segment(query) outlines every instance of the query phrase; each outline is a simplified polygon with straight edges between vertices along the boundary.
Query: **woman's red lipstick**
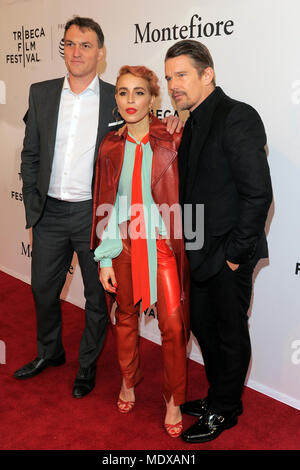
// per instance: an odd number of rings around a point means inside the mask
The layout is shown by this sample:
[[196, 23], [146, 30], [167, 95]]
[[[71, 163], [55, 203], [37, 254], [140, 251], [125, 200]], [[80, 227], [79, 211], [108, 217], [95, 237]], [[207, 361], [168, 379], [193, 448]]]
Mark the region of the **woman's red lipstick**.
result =
[[137, 112], [138, 111], [134, 108], [127, 108], [126, 111], [128, 114], [133, 114]]

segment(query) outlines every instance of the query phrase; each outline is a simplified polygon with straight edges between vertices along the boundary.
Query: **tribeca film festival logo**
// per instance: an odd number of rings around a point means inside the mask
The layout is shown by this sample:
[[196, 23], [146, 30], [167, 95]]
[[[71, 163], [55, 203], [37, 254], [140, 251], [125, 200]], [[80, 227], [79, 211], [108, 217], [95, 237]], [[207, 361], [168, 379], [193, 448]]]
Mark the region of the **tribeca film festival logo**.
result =
[[[13, 199], [20, 202], [23, 202], [23, 196], [22, 192], [13, 190], [10, 191], [11, 195], [11, 199]], [[17, 175], [18, 175], [18, 180], [21, 181], [22, 179], [21, 172], [19, 171]]]
[[59, 54], [62, 59], [64, 59], [64, 39], [62, 38], [59, 44]]
[[64, 38], [65, 24], [63, 23], [59, 24], [58, 25], [58, 30], [62, 30], [63, 32], [63, 36], [59, 43], [58, 51], [61, 58], [64, 59]]
[[159, 29], [151, 27], [151, 22], [147, 22], [146, 25], [140, 26], [138, 23], [134, 24], [135, 28], [135, 39], [134, 44], [164, 41], [189, 39], [208, 38], [214, 36], [226, 36], [231, 35], [234, 31], [234, 21], [230, 19], [228, 20], [222, 20], [214, 22], [207, 22], [203, 21], [202, 17], [197, 14], [191, 16], [189, 23], [179, 26], [176, 24]]
[[30, 63], [35, 63], [40, 62], [40, 58], [38, 50], [38, 43], [41, 39], [45, 38], [45, 31], [43, 27], [39, 27], [27, 29], [23, 25], [20, 29], [12, 32], [13, 39], [15, 42], [16, 47], [14, 53], [6, 53], [6, 63], [13, 64], [23, 64], [23, 67]]

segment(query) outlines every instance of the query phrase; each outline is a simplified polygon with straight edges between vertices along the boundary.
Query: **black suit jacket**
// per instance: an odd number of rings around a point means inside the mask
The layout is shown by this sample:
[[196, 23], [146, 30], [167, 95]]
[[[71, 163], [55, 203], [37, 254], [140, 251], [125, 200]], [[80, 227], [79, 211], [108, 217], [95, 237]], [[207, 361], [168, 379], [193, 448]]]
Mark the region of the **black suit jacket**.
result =
[[264, 229], [268, 212], [272, 199], [272, 187], [265, 149], [266, 137], [263, 124], [257, 112], [249, 105], [232, 99], [225, 95], [221, 88], [217, 87], [214, 91], [191, 115], [185, 127], [179, 151], [180, 198], [184, 216], [188, 213], [185, 204], [191, 204], [193, 219], [185, 216], [184, 229], [187, 234], [187, 223], [195, 230], [196, 213], [195, 209], [197, 204], [204, 204], [204, 228], [201, 220], [198, 220], [198, 229], [204, 230], [204, 242], [202, 247], [188, 249], [187, 252], [193, 278], [199, 281], [207, 279], [219, 271], [226, 259], [234, 263], [241, 264], [255, 261], [262, 257], [268, 257], [267, 244]]
[[[29, 107], [25, 117], [26, 127], [23, 148], [21, 156], [21, 171], [23, 182], [23, 198], [25, 206], [27, 228], [35, 225], [41, 217], [45, 203], [49, 185], [53, 159], [61, 93], [64, 81], [64, 77], [32, 84], [30, 88], [29, 101]], [[100, 89], [100, 104], [97, 137], [95, 149], [94, 162], [96, 162], [99, 146], [102, 139], [109, 130], [108, 124], [113, 121], [112, 111], [115, 105], [115, 88], [114, 86], [99, 79]]]

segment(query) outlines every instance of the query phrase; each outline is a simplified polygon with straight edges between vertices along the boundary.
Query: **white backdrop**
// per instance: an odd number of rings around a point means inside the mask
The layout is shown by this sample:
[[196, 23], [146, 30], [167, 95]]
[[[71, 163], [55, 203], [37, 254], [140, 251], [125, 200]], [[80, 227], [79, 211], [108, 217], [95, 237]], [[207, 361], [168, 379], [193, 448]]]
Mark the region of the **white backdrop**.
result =
[[[1, 183], [0, 204], [1, 218], [0, 269], [30, 283], [31, 232], [25, 230], [25, 223], [20, 175], [20, 154], [24, 132], [23, 116], [27, 110], [28, 90], [31, 83], [64, 75], [66, 67], [58, 51], [65, 22], [75, 14], [92, 17], [101, 24], [105, 35], [106, 61], [99, 71], [105, 80], [114, 83], [119, 67], [126, 63], [133, 65], [144, 64], [156, 71], [161, 80], [161, 101], [157, 103], [159, 117], [174, 111], [168, 96], [164, 75], [163, 59], [166, 51], [177, 39], [194, 37], [207, 45], [214, 58], [218, 84], [232, 97], [248, 102], [257, 109], [264, 121], [268, 138], [269, 158], [274, 190], [274, 202], [270, 211], [267, 227], [270, 255], [270, 262], [261, 261], [255, 273], [255, 287], [250, 313], [250, 331], [253, 349], [253, 355], [247, 385], [300, 410], [300, 330], [299, 326], [300, 238], [299, 206], [300, 198], [300, 148], [299, 135], [300, 113], [300, 86], [299, 25], [300, 5], [298, 0], [190, 0], [186, 3], [179, 0], [127, 0], [123, 2], [106, 0], [0, 0], [1, 11], [0, 24], [0, 132], [1, 144], [0, 179]], [[77, 305], [83, 306], [83, 289], [78, 265], [75, 259], [62, 297]], [[141, 335], [159, 343], [160, 337], [154, 309], [142, 316]], [[201, 363], [201, 355], [195, 342], [191, 341], [189, 348], [190, 357]]]

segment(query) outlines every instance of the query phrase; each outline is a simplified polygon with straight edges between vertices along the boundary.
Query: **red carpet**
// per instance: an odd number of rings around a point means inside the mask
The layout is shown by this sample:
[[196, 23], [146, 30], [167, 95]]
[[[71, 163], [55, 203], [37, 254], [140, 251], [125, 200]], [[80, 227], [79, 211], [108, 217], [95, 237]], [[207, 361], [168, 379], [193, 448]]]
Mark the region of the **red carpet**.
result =
[[[35, 316], [30, 286], [0, 271], [0, 307], [1, 311], [0, 338], [6, 345], [6, 364], [0, 364], [1, 393], [0, 408], [0, 449], [5, 450], [45, 449], [71, 450], [75, 449], [98, 450], [246, 450], [294, 450], [300, 448], [300, 412], [246, 387], [243, 399], [245, 411], [239, 419], [239, 425], [226, 431], [214, 441], [200, 445], [188, 445], [181, 440], [168, 437], [162, 427], [164, 412], [164, 405], [161, 393], [161, 364], [160, 347], [142, 338], [140, 342], [142, 365], [145, 377], [136, 390], [136, 407], [130, 415], [121, 415], [115, 407], [121, 380], [116, 358], [113, 332], [110, 326], [104, 350], [98, 363], [96, 387], [90, 395], [80, 400], [71, 398], [72, 385], [78, 368], [78, 351], [84, 317], [83, 310], [63, 302], [64, 342], [68, 362], [59, 368], [52, 367], [30, 380], [18, 381], [12, 377], [14, 370], [36, 357], [35, 328]], [[207, 385], [203, 367], [193, 361], [189, 361], [189, 400], [205, 395]], [[184, 416], [184, 427], [189, 426], [195, 418]]]

